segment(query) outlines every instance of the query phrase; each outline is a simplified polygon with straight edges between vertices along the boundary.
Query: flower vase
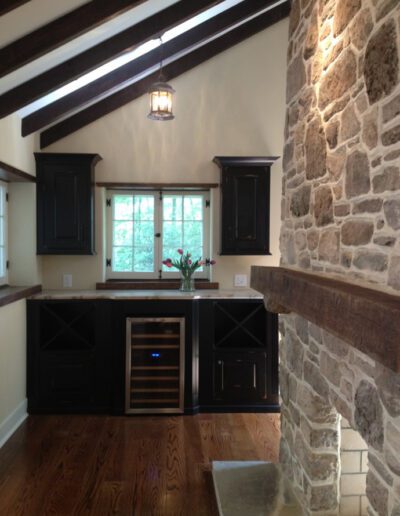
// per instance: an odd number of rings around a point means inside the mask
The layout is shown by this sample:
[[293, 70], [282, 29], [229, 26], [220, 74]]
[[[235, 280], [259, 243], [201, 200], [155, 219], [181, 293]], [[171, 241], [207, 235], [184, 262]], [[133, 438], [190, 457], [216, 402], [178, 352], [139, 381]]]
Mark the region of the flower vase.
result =
[[194, 279], [191, 274], [185, 274], [181, 272], [180, 277], [180, 291], [185, 292], [191, 292], [195, 291]]

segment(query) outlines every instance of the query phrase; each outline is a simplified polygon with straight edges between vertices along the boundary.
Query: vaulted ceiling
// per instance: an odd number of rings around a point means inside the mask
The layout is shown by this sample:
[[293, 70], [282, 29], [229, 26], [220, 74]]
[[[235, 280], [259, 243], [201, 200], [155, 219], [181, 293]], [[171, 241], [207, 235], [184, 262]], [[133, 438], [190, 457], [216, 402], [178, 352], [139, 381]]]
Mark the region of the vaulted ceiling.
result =
[[0, 119], [17, 111], [22, 119], [21, 129], [23, 137], [39, 130], [41, 149], [51, 144], [146, 93], [150, 85], [158, 79], [160, 60], [167, 80], [174, 78], [282, 19], [289, 14], [290, 0], [151, 0], [121, 0], [110, 2], [106, 0], [55, 2], [51, 0], [0, 0]]

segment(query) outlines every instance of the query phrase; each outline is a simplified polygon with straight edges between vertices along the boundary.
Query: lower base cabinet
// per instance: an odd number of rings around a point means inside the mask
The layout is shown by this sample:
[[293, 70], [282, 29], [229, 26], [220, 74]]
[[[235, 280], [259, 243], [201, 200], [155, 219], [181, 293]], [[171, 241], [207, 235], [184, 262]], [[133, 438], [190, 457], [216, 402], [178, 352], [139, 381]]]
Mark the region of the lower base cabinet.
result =
[[201, 410], [216, 412], [247, 412], [279, 412], [278, 367], [278, 328], [277, 315], [265, 311], [263, 300], [200, 300], [199, 319], [199, 401]]
[[28, 322], [27, 369], [28, 411], [32, 413], [101, 413], [108, 412], [110, 408], [110, 392], [112, 372], [112, 349], [110, 344], [108, 328], [108, 303], [100, 301], [45, 301], [27, 300]]
[[[262, 300], [201, 299], [172, 302], [168, 300], [123, 301], [103, 300], [27, 300], [28, 317], [27, 368], [28, 412], [33, 413], [105, 413], [118, 414], [162, 411], [189, 414], [199, 412], [279, 412], [278, 385], [278, 342], [277, 315], [266, 312]], [[165, 318], [181, 322], [175, 336], [168, 325], [142, 330], [143, 318]], [[132, 333], [127, 332], [127, 320]], [[129, 358], [127, 343], [129, 335]], [[169, 374], [177, 376], [170, 379]]]
[[267, 356], [265, 352], [235, 352], [231, 353], [227, 352], [217, 352], [214, 357], [214, 386], [213, 399], [218, 402], [233, 403], [237, 402], [246, 403], [262, 402], [267, 400]]

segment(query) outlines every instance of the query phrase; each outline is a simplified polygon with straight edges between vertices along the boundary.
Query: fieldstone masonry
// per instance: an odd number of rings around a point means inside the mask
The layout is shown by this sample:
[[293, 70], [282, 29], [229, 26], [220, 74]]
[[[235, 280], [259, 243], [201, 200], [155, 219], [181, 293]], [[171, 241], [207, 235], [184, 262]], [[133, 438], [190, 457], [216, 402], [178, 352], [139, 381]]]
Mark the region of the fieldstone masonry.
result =
[[[400, 0], [293, 0], [289, 32], [287, 91], [287, 113], [285, 135], [281, 241], [281, 264], [328, 273], [343, 274], [400, 291]], [[308, 514], [322, 515], [339, 514], [366, 514], [384, 516], [400, 516], [400, 377], [345, 343], [295, 314], [280, 316], [281, 345], [280, 349], [282, 412], [281, 462], [286, 473], [291, 479]], [[344, 492], [350, 484], [340, 480], [341, 463], [340, 458], [340, 416], [344, 432], [353, 428], [364, 439], [368, 450], [360, 449], [359, 470], [346, 473], [364, 476], [365, 493]], [[354, 498], [343, 503], [344, 496]]]

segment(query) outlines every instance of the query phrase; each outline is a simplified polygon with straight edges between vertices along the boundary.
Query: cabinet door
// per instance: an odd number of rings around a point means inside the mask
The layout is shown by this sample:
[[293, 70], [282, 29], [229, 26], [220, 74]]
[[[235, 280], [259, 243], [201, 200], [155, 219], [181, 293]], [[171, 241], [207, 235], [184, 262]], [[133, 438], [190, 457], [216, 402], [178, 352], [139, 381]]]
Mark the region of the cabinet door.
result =
[[222, 207], [221, 254], [235, 254], [240, 255], [269, 254], [269, 168], [239, 167], [232, 167], [223, 169], [222, 176]]
[[39, 396], [42, 406], [53, 407], [57, 410], [76, 410], [87, 409], [96, 405], [96, 389], [95, 358], [92, 352], [78, 352], [48, 353], [43, 355], [40, 361], [39, 392]]
[[30, 413], [41, 412], [102, 412], [109, 410], [112, 368], [111, 349], [109, 338], [109, 310], [107, 302], [79, 301], [28, 301], [28, 408]]
[[37, 170], [37, 254], [93, 254], [94, 250], [93, 229], [93, 171], [92, 167], [93, 155], [46, 155], [36, 154]]
[[236, 353], [228, 352], [226, 353], [215, 353], [214, 358], [214, 399], [217, 401], [223, 401], [233, 404], [247, 402], [264, 401], [267, 399], [266, 376], [266, 352], [256, 352]]

